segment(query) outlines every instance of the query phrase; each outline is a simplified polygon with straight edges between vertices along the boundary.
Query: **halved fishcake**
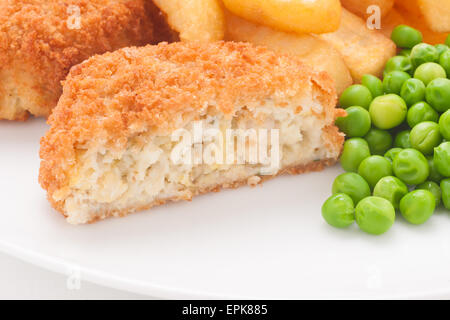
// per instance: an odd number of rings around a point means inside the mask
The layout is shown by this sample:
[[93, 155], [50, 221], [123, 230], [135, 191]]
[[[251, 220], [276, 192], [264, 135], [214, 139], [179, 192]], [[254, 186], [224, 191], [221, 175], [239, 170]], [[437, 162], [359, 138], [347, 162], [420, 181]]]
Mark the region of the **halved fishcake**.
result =
[[338, 160], [344, 137], [333, 124], [340, 111], [335, 108], [336, 96], [332, 80], [327, 74], [313, 71], [294, 57], [276, 54], [264, 48], [242, 43], [218, 42], [213, 44], [187, 43], [167, 43], [139, 48], [127, 48], [91, 58], [72, 69], [65, 83], [62, 96], [49, 119], [50, 129], [41, 142], [41, 157], [40, 182], [53, 206], [67, 217], [68, 222], [76, 224], [91, 222], [111, 216], [120, 216], [172, 200], [189, 200], [198, 194], [243, 184], [256, 184], [263, 180], [285, 172], [294, 173], [320, 169]]
[[146, 10], [146, 0], [21, 0], [7, 1], [1, 0], [0, 5], [0, 119], [17, 120], [24, 120], [31, 114], [38, 116], [48, 116], [52, 108], [55, 107], [62, 90], [61, 82], [66, 76], [72, 66], [95, 54], [100, 54], [120, 48], [133, 45], [145, 45], [153, 40], [153, 30], [150, 16]]

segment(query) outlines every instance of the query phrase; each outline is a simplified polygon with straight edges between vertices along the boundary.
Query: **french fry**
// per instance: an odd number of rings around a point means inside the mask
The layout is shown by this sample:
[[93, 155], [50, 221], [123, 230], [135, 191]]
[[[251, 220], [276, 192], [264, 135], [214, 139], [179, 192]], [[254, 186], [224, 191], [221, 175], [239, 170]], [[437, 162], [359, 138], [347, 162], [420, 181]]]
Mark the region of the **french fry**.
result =
[[369, 30], [366, 25], [365, 21], [343, 8], [340, 28], [336, 32], [318, 35], [320, 38], [333, 45], [342, 55], [346, 64], [349, 68], [355, 82], [360, 82], [364, 74], [372, 74], [377, 76], [381, 76], [385, 65], [388, 59], [396, 54], [396, 47], [394, 43], [380, 32], [376, 30]]
[[438, 0], [419, 0], [418, 4], [427, 22], [430, 29], [436, 32], [450, 32], [450, 1]]
[[395, 6], [387, 16], [383, 19], [381, 24], [382, 28], [381, 30], [385, 36], [390, 37], [392, 31], [397, 25], [402, 24], [408, 25], [422, 31], [424, 42], [432, 44], [443, 43], [447, 37], [446, 33], [435, 32], [430, 29], [427, 24], [422, 13], [421, 13], [416, 0], [396, 0]]
[[265, 46], [275, 51], [295, 55], [301, 58], [306, 64], [319, 71], [327, 71], [334, 80], [338, 94], [342, 93], [352, 82], [351, 75], [340, 54], [330, 45], [314, 36], [306, 34], [302, 35], [278, 31], [265, 26], [257, 25], [236, 16], [226, 11], [227, 30], [225, 39], [235, 41], [244, 41], [259, 45]]
[[172, 29], [179, 33], [179, 38], [183, 41], [211, 41], [222, 40], [225, 32], [225, 23], [221, 3], [217, 0], [153, 0], [160, 10], [166, 14], [168, 23]]
[[394, 0], [341, 0], [342, 6], [351, 12], [361, 17], [365, 18], [369, 15], [366, 10], [372, 5], [375, 5], [379, 7], [381, 13], [381, 17], [385, 17], [389, 13], [392, 8], [394, 4]]
[[407, 14], [405, 13], [412, 14], [416, 16], [417, 16], [421, 15], [421, 11], [418, 4], [418, 0], [395, 0], [395, 6], [402, 15]]
[[301, 33], [321, 33], [332, 32], [338, 29], [340, 21], [341, 9], [341, 5], [339, 0], [288, 0], [223, 0], [225, 7], [231, 12], [245, 19], [255, 23], [268, 26], [281, 31]]

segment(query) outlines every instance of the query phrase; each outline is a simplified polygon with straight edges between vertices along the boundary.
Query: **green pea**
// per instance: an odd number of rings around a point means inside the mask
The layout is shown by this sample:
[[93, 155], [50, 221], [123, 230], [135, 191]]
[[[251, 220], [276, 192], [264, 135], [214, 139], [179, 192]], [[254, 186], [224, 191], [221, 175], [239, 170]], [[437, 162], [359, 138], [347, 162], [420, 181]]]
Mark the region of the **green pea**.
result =
[[407, 121], [408, 125], [412, 128], [416, 126], [418, 124], [425, 121], [431, 121], [436, 122], [440, 119], [438, 114], [428, 103], [424, 102], [419, 102], [415, 104], [408, 110], [407, 115]]
[[446, 78], [446, 72], [442, 66], [436, 63], [432, 62], [428, 62], [421, 65], [415, 70], [414, 74], [414, 78], [421, 80], [425, 85], [428, 85], [432, 80], [440, 78]]
[[364, 139], [360, 138], [352, 138], [347, 140], [344, 144], [343, 150], [340, 161], [343, 169], [349, 172], [357, 172], [359, 166], [362, 161], [363, 160], [371, 155], [368, 143]]
[[425, 95], [426, 87], [422, 81], [417, 79], [409, 79], [404, 82], [404, 83], [401, 89], [401, 93], [400, 93], [402, 98], [408, 106], [411, 106], [425, 99]]
[[398, 55], [408, 57], [410, 57], [411, 53], [411, 49], [402, 49], [399, 53]]
[[434, 163], [438, 172], [443, 176], [447, 178], [448, 177], [450, 177], [450, 142], [443, 142], [443, 143], [438, 146], [438, 147], [434, 149]]
[[391, 129], [401, 124], [405, 120], [407, 112], [407, 106], [404, 100], [399, 96], [395, 94], [388, 94], [383, 96], [380, 96], [374, 99], [370, 105], [369, 110], [370, 115], [373, 123], [377, 128], [386, 130]]
[[360, 229], [370, 234], [379, 235], [384, 233], [390, 229], [394, 223], [395, 219], [395, 210], [391, 203], [387, 200], [383, 198], [371, 196], [364, 199], [359, 203], [356, 207], [355, 213], [356, 221]]
[[332, 226], [339, 228], [344, 228], [350, 226], [355, 221], [354, 214], [355, 209], [354, 206], [353, 201], [348, 195], [340, 193], [333, 195], [325, 201], [322, 207], [322, 215], [326, 222]]
[[414, 149], [404, 149], [394, 158], [393, 165], [393, 170], [396, 177], [397, 177], [407, 184], [412, 185], [416, 185], [422, 183], [426, 181], [429, 175], [429, 167], [428, 162], [424, 155], [418, 151]]
[[436, 62], [439, 58], [438, 54], [438, 50], [433, 46], [425, 43], [421, 43], [416, 45], [412, 48], [411, 55], [411, 59], [414, 67], [416, 68], [422, 64], [429, 62]]
[[410, 58], [405, 56], [402, 56], [398, 55], [400, 56], [395, 56], [389, 59], [386, 64], [385, 67], [384, 72], [384, 76], [393, 71], [402, 71], [408, 73], [412, 73], [413, 69], [413, 66]]
[[343, 117], [338, 117], [336, 120], [336, 124], [342, 132], [346, 134], [347, 137], [362, 137], [367, 134], [370, 129], [371, 125], [371, 120], [369, 112], [365, 109], [361, 107], [356, 106], [354, 107], [350, 107], [346, 109], [347, 116]]
[[432, 215], [435, 209], [435, 199], [433, 195], [430, 191], [426, 190], [416, 190], [409, 193], [402, 198], [400, 202], [400, 211], [403, 217], [409, 222], [417, 225], [422, 224], [428, 220]]
[[374, 189], [373, 195], [379, 197], [383, 198], [389, 201], [393, 205], [395, 209], [399, 208], [400, 201], [409, 191], [407, 186], [399, 179], [393, 176], [388, 176], [382, 178], [376, 185]]
[[433, 153], [434, 148], [438, 146], [442, 141], [442, 137], [440, 133], [439, 125], [435, 122], [430, 121], [426, 121], [418, 124], [411, 130], [410, 137], [411, 146], [426, 155], [434, 154]]
[[367, 142], [372, 155], [383, 155], [386, 151], [392, 147], [392, 136], [388, 131], [382, 130], [375, 128], [371, 128], [364, 138]]
[[392, 167], [392, 163], [387, 159], [381, 156], [376, 155], [367, 158], [362, 161], [358, 169], [358, 174], [362, 176], [368, 183], [371, 188], [373, 189], [380, 179], [387, 176], [391, 176], [393, 174]]
[[433, 156], [427, 156], [427, 160], [429, 165], [430, 173], [428, 179], [437, 183], [439, 183], [443, 178], [443, 177], [438, 171], [434, 163], [434, 159]]
[[398, 47], [403, 48], [412, 48], [423, 41], [423, 37], [421, 32], [413, 28], [406, 25], [399, 25], [395, 27], [391, 34], [391, 38]]
[[440, 186], [442, 194], [442, 201], [446, 209], [450, 210], [450, 179], [445, 179], [441, 181]]
[[410, 130], [404, 130], [397, 133], [397, 134], [394, 141], [394, 147], [405, 149], [410, 148], [412, 147], [410, 141]]
[[450, 50], [445, 51], [447, 52], [442, 53], [439, 60], [439, 64], [443, 67], [446, 72], [447, 76], [449, 76], [450, 78]]
[[440, 131], [442, 135], [446, 140], [450, 140], [450, 110], [448, 110], [440, 116], [439, 123]]
[[411, 78], [411, 77], [408, 73], [401, 71], [392, 71], [388, 73], [384, 76], [383, 83], [383, 88], [384, 92], [389, 94], [390, 93], [398, 95], [400, 95], [401, 89], [405, 81]]
[[384, 157], [388, 159], [392, 164], [393, 160], [397, 154], [403, 150], [402, 148], [390, 148], [384, 155]]
[[362, 85], [369, 89], [373, 98], [380, 96], [384, 94], [382, 81], [377, 77], [373, 75], [368, 74], [364, 74], [362, 78]]
[[450, 48], [447, 45], [443, 44], [436, 44], [435, 47], [437, 49], [439, 57], [442, 53], [443, 53], [447, 51]]
[[447, 111], [450, 107], [450, 79], [444, 79], [440, 78], [434, 80], [429, 83], [426, 89], [426, 100], [433, 108], [439, 112], [443, 112]]
[[372, 95], [368, 88], [364, 87], [366, 86], [356, 84], [348, 87], [342, 94], [339, 101], [341, 107], [346, 108], [353, 106], [359, 106], [368, 109], [369, 106], [372, 100]]
[[435, 199], [435, 207], [437, 207], [440, 205], [441, 199], [441, 191], [440, 186], [435, 182], [431, 181], [427, 181], [423, 183], [416, 186], [417, 191], [418, 190], [421, 189], [430, 191], [433, 195]]
[[361, 200], [369, 196], [370, 196], [370, 188], [366, 181], [359, 175], [355, 173], [351, 172], [347, 172], [340, 175], [334, 180], [332, 188], [332, 194], [342, 193], [346, 194], [352, 198], [354, 204], [358, 204]]
[[450, 34], [449, 34], [446, 39], [445, 44], [450, 47]]

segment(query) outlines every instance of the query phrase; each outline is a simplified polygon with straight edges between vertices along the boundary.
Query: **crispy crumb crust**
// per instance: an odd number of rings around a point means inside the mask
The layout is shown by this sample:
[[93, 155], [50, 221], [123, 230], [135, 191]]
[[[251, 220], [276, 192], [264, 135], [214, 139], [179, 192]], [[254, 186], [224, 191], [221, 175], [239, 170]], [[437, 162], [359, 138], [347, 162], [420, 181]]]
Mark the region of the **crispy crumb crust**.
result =
[[78, 146], [93, 147], [100, 145], [117, 150], [125, 149], [129, 138], [144, 133], [167, 135], [174, 130], [183, 127], [189, 122], [199, 118], [206, 105], [215, 101], [215, 111], [231, 116], [235, 113], [234, 106], [239, 103], [258, 103], [270, 97], [281, 103], [305, 93], [305, 84], [312, 84], [314, 93], [324, 108], [321, 113], [315, 113], [316, 117], [323, 119], [330, 126], [324, 130], [325, 139], [332, 150], [340, 149], [344, 139], [333, 124], [335, 118], [345, 112], [335, 108], [337, 98], [332, 79], [324, 72], [314, 72], [295, 57], [275, 53], [262, 47], [256, 47], [248, 43], [218, 42], [210, 44], [204, 43], [162, 43], [139, 48], [125, 48], [115, 52], [93, 57], [72, 69], [65, 82], [62, 96], [48, 121], [51, 127], [41, 142], [41, 165], [39, 179], [41, 186], [48, 191], [50, 203], [62, 212], [62, 203], [56, 203], [52, 196], [54, 192], [68, 185], [70, 172], [76, 160], [75, 154]]
[[[122, 47], [133, 45], [144, 45], [152, 42], [153, 36], [151, 19], [145, 8], [146, 0], [5, 0], [0, 2], [0, 68], [11, 68], [14, 63], [26, 66], [27, 70], [40, 86], [32, 89], [39, 91], [45, 99], [39, 107], [36, 113], [40, 115], [48, 115], [51, 108], [55, 106], [62, 91], [60, 81], [64, 79], [72, 66], [95, 54], [112, 51]], [[68, 22], [74, 13], [68, 9], [72, 5], [80, 7], [81, 25], [80, 29], [69, 28]], [[22, 113], [16, 117], [23, 120], [27, 116]], [[0, 82], [0, 92], [2, 87]]]

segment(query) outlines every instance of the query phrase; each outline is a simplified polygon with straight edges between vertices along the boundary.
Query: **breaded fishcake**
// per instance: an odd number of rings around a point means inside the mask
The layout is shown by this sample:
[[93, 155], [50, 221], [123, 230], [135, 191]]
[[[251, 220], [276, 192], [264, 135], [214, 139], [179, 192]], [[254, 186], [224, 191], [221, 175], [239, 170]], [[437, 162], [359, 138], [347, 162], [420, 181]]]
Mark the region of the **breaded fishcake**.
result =
[[[172, 200], [189, 200], [195, 195], [248, 183], [252, 185], [285, 172], [294, 173], [321, 169], [337, 160], [344, 140], [343, 136], [334, 125], [335, 118], [345, 112], [335, 108], [337, 98], [332, 79], [326, 73], [313, 71], [295, 57], [275, 53], [265, 48], [243, 43], [228, 42], [204, 43], [176, 43], [124, 49], [94, 57], [72, 68], [65, 82], [62, 96], [49, 119], [50, 129], [41, 142], [41, 164], [39, 180], [53, 206], [73, 224], [92, 222], [110, 216], [120, 216]], [[203, 129], [223, 133], [230, 129], [257, 130], [260, 140], [262, 131], [268, 130], [270, 154], [274, 160], [277, 146], [279, 150], [279, 166], [272, 166], [268, 173], [265, 162], [178, 162], [172, 157], [181, 143], [174, 136], [181, 128], [190, 133], [199, 124]], [[208, 150], [213, 142], [194, 138], [187, 146]], [[272, 138], [272, 132], [278, 132], [279, 142]], [[250, 148], [254, 141], [248, 140], [246, 146]]]
[[91, 56], [127, 46], [149, 44], [152, 39], [152, 23], [145, 9], [145, 0], [0, 0], [0, 119], [25, 120], [29, 113], [38, 116], [47, 116], [55, 105], [62, 91], [61, 82], [66, 76], [72, 66], [81, 62]]

